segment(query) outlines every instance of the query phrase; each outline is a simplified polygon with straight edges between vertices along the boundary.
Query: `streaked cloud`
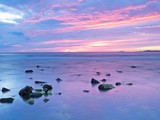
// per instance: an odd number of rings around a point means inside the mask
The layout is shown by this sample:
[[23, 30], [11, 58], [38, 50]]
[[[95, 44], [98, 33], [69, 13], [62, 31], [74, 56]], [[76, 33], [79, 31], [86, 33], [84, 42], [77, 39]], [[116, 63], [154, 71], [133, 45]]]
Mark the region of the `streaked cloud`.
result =
[[0, 4], [0, 22], [14, 24], [18, 24], [18, 22], [17, 21], [21, 19], [23, 19], [24, 14], [22, 14], [24, 13], [19, 10], [11, 7], [10, 7], [6, 5]]

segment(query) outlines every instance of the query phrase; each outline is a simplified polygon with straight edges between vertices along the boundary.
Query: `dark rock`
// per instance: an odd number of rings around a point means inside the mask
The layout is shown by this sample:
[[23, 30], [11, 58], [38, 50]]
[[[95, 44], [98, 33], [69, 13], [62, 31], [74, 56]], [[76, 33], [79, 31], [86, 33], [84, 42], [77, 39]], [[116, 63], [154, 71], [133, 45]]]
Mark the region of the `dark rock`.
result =
[[30, 78], [28, 79], [32, 79], [34, 78]]
[[100, 84], [98, 87], [99, 90], [106, 91], [110, 90], [114, 88], [116, 88], [111, 84]]
[[121, 73], [123, 72], [120, 70], [116, 70], [116, 72]]
[[127, 85], [132, 86], [134, 84], [132, 83], [127, 83]]
[[50, 99], [45, 98], [44, 97], [43, 102], [47, 103], [49, 100]]
[[61, 93], [61, 92], [57, 94], [59, 95], [63, 94]]
[[33, 73], [33, 70], [26, 70], [25, 73]]
[[100, 80], [103, 82], [104, 82], [108, 81], [105, 79]]
[[32, 87], [31, 86], [27, 86], [25, 87], [19, 91], [19, 95], [24, 99], [29, 99], [30, 96], [29, 96], [32, 92]]
[[92, 85], [93, 84], [98, 84], [101, 83], [97, 80], [93, 78], [91, 80]]
[[43, 87], [43, 89], [46, 93], [51, 90], [52, 90], [52, 86], [47, 84], [46, 83]]
[[35, 84], [43, 84], [47, 82], [41, 81], [35, 81]]
[[122, 84], [120, 82], [116, 82], [115, 84], [116, 86], [120, 86]]
[[38, 98], [42, 96], [44, 94], [37, 92], [33, 92], [35, 93], [32, 93], [28, 96], [31, 98]]
[[111, 76], [111, 74], [109, 73], [107, 74], [105, 75], [107, 76]]
[[102, 74], [100, 72], [96, 72], [97, 76], [98, 75]]
[[0, 101], [0, 103], [13, 103], [14, 99], [12, 98], [1, 98]]
[[44, 69], [41, 69], [41, 71], [44, 71]]
[[135, 66], [131, 66], [131, 68], [138, 68]]
[[88, 90], [84, 90], [82, 91], [88, 93], [90, 91]]
[[10, 89], [3, 87], [2, 90], [3, 93], [10, 91]]
[[56, 79], [57, 82], [61, 82], [63, 80], [59, 78]]
[[35, 67], [40, 68], [40, 66], [38, 65]]

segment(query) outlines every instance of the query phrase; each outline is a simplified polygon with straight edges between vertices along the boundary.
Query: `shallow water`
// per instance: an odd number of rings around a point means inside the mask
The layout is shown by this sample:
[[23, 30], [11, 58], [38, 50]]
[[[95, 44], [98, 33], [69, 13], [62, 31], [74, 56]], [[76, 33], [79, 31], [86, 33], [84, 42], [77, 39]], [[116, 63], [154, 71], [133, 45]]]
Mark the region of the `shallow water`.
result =
[[[0, 88], [6, 87], [12, 90], [4, 94], [0, 91], [0, 98], [7, 97], [12, 97], [16, 100], [11, 104], [0, 104], [0, 120], [159, 120], [160, 116], [160, 53], [156, 52], [146, 52], [142, 53], [11, 53], [13, 54], [6, 53], [0, 54]], [[45, 81], [53, 86], [52, 95], [46, 97], [50, 100], [46, 103], [43, 102], [44, 96], [35, 100], [35, 105], [28, 105], [18, 94], [19, 90], [27, 85], [29, 85], [35, 88], [40, 88], [43, 86], [34, 84], [35, 80]], [[120, 82], [123, 84], [107, 92], [102, 92], [98, 90], [97, 86], [92, 86], [90, 82], [92, 77], [100, 80], [104, 78], [107, 79], [106, 83], [116, 84], [114, 82]], [[25, 74], [25, 69], [32, 69], [35, 71], [31, 74]], [[63, 81], [59, 83], [55, 80], [59, 76]], [[125, 85], [130, 82], [134, 84], [131, 86]], [[116, 70], [121, 70], [124, 72], [120, 73], [116, 72]], [[89, 90], [89, 93], [84, 93], [83, 90]], [[131, 68], [132, 64], [138, 67], [136, 68]], [[108, 73], [112, 75], [109, 77], [104, 75]], [[96, 75], [96, 72], [101, 72], [101, 75]], [[57, 95], [60, 91], [63, 95]], [[40, 68], [36, 68], [37, 65], [41, 66]], [[44, 72], [40, 70], [44, 68]]]

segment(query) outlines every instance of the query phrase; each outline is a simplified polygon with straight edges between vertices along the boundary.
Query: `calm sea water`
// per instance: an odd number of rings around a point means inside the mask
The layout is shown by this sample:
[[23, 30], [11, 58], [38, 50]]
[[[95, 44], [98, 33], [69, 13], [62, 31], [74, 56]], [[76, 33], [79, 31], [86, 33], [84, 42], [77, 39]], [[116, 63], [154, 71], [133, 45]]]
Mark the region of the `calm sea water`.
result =
[[[123, 52], [121, 53], [0, 53], [0, 89], [6, 87], [12, 90], [4, 94], [0, 91], [0, 98], [8, 97], [12, 97], [16, 100], [11, 104], [0, 104], [0, 120], [159, 120], [160, 118], [160, 52], [150, 52], [128, 53]], [[42, 85], [37, 85], [34, 83], [36, 80], [45, 81], [53, 86], [52, 95], [46, 96], [36, 99], [34, 105], [30, 105], [21, 98], [18, 94], [19, 90], [27, 85], [29, 85], [35, 88], [42, 88]], [[123, 84], [107, 92], [102, 92], [98, 90], [97, 86], [92, 86], [90, 82], [92, 77], [100, 80], [104, 78], [107, 79], [106, 83], [113, 84], [114, 86], [115, 82], [120, 82]], [[31, 74], [25, 74], [25, 69], [31, 69], [35, 71]], [[59, 76], [63, 81], [58, 84], [56, 80]], [[48, 98], [50, 100], [46, 103], [42, 102], [44, 98]], [[134, 84], [131, 86], [125, 85], [130, 82]], [[104, 76], [108, 73], [111, 73], [110, 77]], [[116, 70], [122, 70], [122, 73], [117, 73]], [[89, 93], [84, 93], [83, 90], [89, 90]], [[101, 75], [96, 75], [96, 72], [101, 72]], [[137, 68], [131, 68], [132, 65], [137, 66]], [[41, 68], [35, 68], [38, 64]], [[63, 95], [57, 95], [60, 91]]]

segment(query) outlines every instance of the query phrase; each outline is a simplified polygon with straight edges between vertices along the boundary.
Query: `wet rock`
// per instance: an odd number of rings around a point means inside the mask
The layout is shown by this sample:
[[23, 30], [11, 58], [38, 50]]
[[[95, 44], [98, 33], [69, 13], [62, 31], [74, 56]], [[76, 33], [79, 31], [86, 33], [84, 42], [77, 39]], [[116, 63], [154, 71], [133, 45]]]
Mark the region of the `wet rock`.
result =
[[116, 82], [115, 84], [116, 86], [120, 86], [122, 84], [120, 82]]
[[110, 90], [114, 88], [116, 88], [111, 84], [100, 84], [98, 87], [99, 90], [106, 91]]
[[10, 89], [3, 87], [1, 91], [4, 93], [10, 91]]
[[33, 70], [26, 70], [25, 73], [33, 73]]
[[57, 82], [61, 82], [63, 80], [61, 78], [57, 78], [56, 80]]
[[50, 99], [45, 98], [44, 97], [43, 102], [47, 103], [49, 100]]
[[101, 83], [97, 80], [93, 78], [91, 80], [92, 85], [93, 84], [98, 84]]
[[51, 90], [52, 90], [52, 86], [47, 84], [46, 83], [43, 87], [43, 89], [46, 93]]
[[116, 72], [121, 73], [123, 72], [120, 70], [116, 70]]
[[100, 72], [96, 72], [97, 76], [98, 75], [102, 74]]
[[138, 68], [135, 66], [131, 66], [131, 68]]
[[29, 97], [32, 98], [38, 98], [42, 96], [43, 94], [38, 92], [34, 92], [30, 94]]
[[100, 80], [103, 82], [104, 82], [108, 81], [105, 79]]
[[35, 81], [35, 84], [43, 84], [47, 82], [41, 81]]
[[111, 76], [111, 74], [109, 73], [107, 74], [105, 75], [107, 76]]
[[30, 96], [29, 96], [32, 92], [32, 87], [31, 86], [27, 86], [25, 87], [19, 91], [19, 95], [24, 99], [29, 99]]
[[61, 93], [61, 92], [57, 94], [59, 95], [63, 94]]
[[132, 86], [134, 84], [132, 83], [127, 83], [127, 85]]
[[86, 92], [87, 93], [91, 91], [87, 90], [83, 90], [83, 92]]
[[0, 103], [13, 103], [14, 99], [12, 98], [1, 98], [0, 101]]
[[26, 101], [29, 105], [34, 105], [34, 100], [32, 99], [30, 99]]

